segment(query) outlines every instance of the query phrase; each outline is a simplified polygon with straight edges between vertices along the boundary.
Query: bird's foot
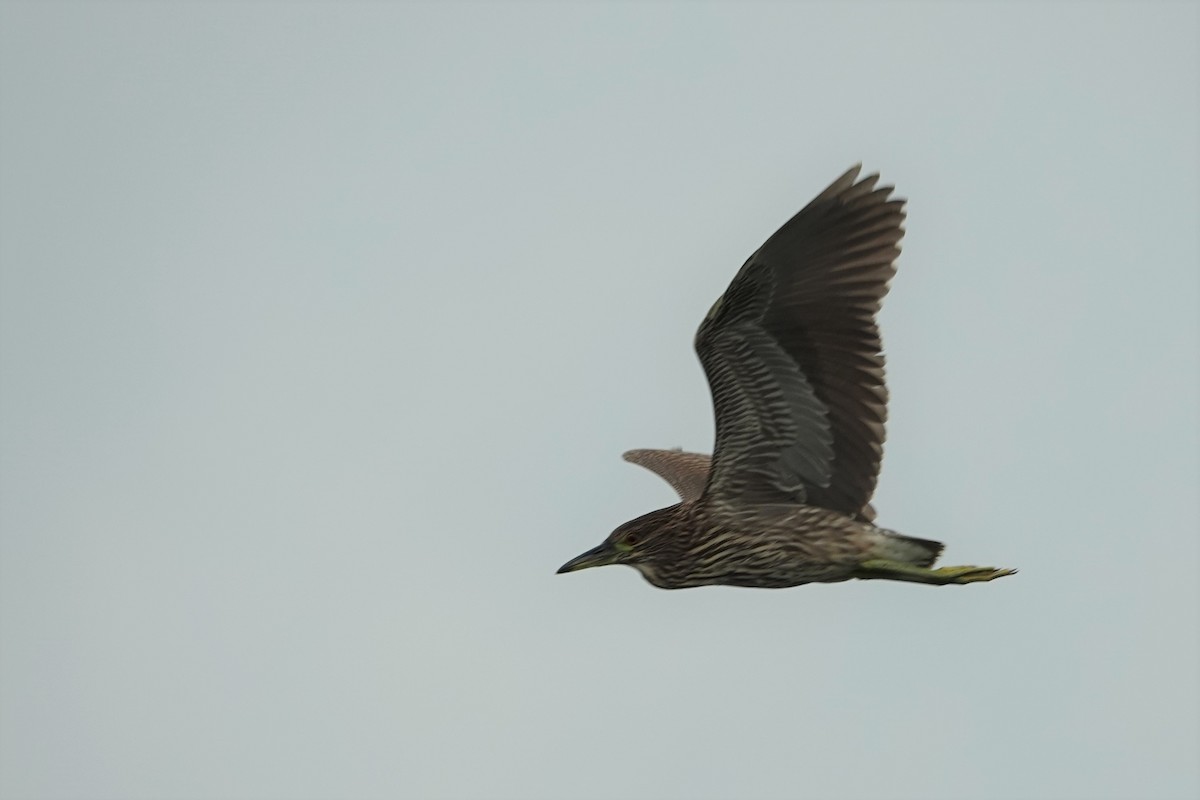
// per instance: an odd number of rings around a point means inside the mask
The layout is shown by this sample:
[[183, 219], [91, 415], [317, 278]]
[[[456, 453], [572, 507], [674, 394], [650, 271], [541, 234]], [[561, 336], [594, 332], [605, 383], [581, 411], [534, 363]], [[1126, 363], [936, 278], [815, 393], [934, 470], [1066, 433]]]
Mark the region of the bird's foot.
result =
[[862, 579], [886, 579], [921, 583], [933, 585], [964, 584], [989, 581], [1016, 573], [1015, 569], [972, 566], [951, 566], [934, 569], [926, 568], [889, 560], [876, 559], [863, 562], [855, 576]]
[[950, 566], [931, 570], [934, 575], [944, 576], [948, 579], [946, 583], [963, 584], [978, 582], [986, 582], [1016, 573], [1015, 569], [972, 566]]

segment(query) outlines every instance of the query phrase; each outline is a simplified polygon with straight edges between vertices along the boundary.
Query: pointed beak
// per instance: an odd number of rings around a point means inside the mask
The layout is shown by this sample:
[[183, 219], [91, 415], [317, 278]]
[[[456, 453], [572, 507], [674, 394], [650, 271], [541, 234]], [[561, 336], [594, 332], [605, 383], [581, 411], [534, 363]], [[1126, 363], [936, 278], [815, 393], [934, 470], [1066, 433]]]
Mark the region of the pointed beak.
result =
[[567, 573], [588, 568], [613, 564], [616, 560], [619, 554], [606, 542], [570, 560], [557, 570], [557, 574]]

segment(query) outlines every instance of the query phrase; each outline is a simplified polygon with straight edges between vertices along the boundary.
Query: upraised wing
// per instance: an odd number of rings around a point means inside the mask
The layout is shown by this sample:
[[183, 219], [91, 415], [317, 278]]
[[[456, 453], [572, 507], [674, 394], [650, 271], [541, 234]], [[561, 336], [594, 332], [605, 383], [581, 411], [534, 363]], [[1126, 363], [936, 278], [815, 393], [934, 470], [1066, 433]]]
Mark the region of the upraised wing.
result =
[[698, 329], [695, 345], [713, 393], [716, 434], [711, 475], [705, 491], [714, 502], [726, 498], [739, 504], [806, 502], [858, 517], [871, 513], [867, 505], [875, 487], [882, 454], [887, 397], [881, 342], [875, 318], [894, 272], [904, 218], [903, 201], [891, 198], [892, 187], [875, 188], [877, 174], [860, 180], [857, 165], [837, 180], [784, 225], [749, 258]]

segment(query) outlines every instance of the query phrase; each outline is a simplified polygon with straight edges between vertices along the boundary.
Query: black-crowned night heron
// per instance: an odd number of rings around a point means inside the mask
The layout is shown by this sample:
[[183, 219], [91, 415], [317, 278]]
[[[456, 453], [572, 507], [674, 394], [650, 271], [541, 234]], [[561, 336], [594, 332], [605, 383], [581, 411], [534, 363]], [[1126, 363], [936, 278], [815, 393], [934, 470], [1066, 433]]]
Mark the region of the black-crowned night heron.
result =
[[894, 272], [904, 217], [904, 200], [891, 198], [892, 187], [876, 187], [878, 174], [858, 180], [859, 166], [841, 176], [781, 228], [751, 256], [700, 325], [694, 344], [712, 391], [716, 432], [713, 456], [665, 450], [633, 450], [624, 457], [663, 476], [679, 493], [681, 502], [622, 524], [599, 546], [566, 563], [559, 573], [610, 564], [630, 564], [658, 588], [680, 588], [714, 584], [773, 588], [852, 579], [886, 579], [938, 585], [981, 582], [1012, 574], [1015, 570], [970, 566], [931, 568], [944, 546], [939, 542], [907, 536], [875, 526], [871, 501], [881, 461], [887, 398], [881, 342], [875, 318]]

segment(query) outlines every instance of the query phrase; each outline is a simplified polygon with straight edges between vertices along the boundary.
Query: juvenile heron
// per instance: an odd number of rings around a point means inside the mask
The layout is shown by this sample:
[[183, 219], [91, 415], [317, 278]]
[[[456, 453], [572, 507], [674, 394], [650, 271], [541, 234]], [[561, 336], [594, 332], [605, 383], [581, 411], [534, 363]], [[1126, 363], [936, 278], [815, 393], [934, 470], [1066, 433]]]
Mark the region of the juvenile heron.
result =
[[1013, 574], [1016, 570], [971, 566], [932, 568], [944, 545], [877, 527], [870, 502], [881, 462], [887, 397], [881, 342], [875, 318], [893, 275], [903, 233], [904, 201], [891, 197], [893, 187], [876, 187], [878, 174], [860, 179], [858, 165], [840, 177], [786, 223], [749, 258], [698, 328], [694, 343], [713, 397], [716, 435], [713, 456], [678, 451], [632, 450], [623, 457], [658, 473], [676, 489], [682, 501], [620, 525], [603, 543], [561, 566], [560, 573], [609, 564], [630, 564], [655, 586], [668, 589], [717, 584], [773, 588], [852, 579], [886, 579], [936, 585], [981, 582]]

